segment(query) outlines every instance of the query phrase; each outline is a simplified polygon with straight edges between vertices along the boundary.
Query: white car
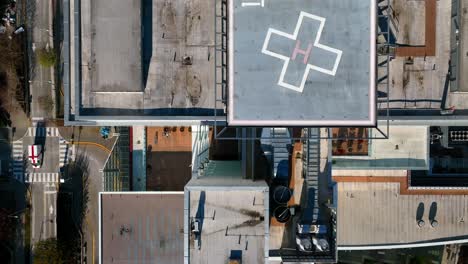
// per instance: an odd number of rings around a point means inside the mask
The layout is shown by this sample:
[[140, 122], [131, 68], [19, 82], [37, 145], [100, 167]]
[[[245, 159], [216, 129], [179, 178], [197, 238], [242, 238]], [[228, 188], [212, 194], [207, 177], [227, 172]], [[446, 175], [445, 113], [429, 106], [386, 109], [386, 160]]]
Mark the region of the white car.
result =
[[39, 145], [29, 145], [28, 150], [28, 158], [32, 166], [32, 167], [36, 169], [41, 167], [42, 163], [42, 147]]

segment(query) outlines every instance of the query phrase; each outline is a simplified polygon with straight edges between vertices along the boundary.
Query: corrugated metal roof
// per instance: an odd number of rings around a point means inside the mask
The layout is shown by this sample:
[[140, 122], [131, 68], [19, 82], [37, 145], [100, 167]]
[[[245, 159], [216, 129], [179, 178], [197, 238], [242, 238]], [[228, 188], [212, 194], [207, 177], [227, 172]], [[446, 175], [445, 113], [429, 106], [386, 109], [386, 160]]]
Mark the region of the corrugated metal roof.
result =
[[[380, 245], [414, 243], [457, 239], [468, 238], [468, 197], [464, 195], [399, 195], [399, 183], [377, 183], [339, 182], [338, 187], [338, 246]], [[430, 220], [435, 219], [438, 223], [438, 227], [431, 227]], [[417, 223], [417, 219], [422, 219], [426, 224], [420, 228]]]

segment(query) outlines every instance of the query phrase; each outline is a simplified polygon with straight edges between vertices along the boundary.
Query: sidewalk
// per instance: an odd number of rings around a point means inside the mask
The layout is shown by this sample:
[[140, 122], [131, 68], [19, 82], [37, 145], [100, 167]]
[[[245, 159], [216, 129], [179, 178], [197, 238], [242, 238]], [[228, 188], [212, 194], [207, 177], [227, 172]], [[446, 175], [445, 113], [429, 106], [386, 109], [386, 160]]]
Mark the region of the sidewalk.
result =
[[60, 134], [63, 138], [69, 142], [91, 142], [96, 143], [103, 146], [108, 149], [111, 150], [115, 142], [116, 137], [112, 137], [112, 132], [108, 139], [103, 139], [99, 133], [100, 127], [80, 127], [65, 127], [59, 127]]

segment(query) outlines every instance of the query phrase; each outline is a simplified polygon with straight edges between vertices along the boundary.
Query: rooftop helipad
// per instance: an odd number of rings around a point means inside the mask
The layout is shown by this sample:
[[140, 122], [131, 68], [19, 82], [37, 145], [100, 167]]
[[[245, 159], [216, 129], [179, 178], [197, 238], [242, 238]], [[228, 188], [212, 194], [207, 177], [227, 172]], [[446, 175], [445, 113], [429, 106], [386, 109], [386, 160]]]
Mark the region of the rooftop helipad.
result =
[[229, 125], [251, 126], [286, 125], [295, 126], [374, 126], [376, 121], [375, 86], [375, 74], [376, 10], [375, 1], [347, 0], [295, 0], [291, 1], [275, 0], [230, 0], [228, 7], [228, 56], [229, 60], [228, 87], [228, 121]]

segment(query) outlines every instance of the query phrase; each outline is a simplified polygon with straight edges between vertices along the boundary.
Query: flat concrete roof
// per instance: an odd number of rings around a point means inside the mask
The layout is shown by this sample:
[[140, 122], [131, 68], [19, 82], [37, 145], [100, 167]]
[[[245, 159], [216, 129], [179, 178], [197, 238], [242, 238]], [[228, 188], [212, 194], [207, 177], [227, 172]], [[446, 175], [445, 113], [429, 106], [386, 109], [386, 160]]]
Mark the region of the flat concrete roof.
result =
[[190, 190], [185, 192], [189, 201], [189, 210], [188, 214], [191, 220], [197, 219], [201, 221], [200, 228], [201, 232], [200, 245], [200, 250], [195, 240], [195, 235], [191, 234], [187, 241], [189, 250], [189, 263], [200, 263], [211, 264], [226, 263], [231, 255], [241, 255], [243, 264], [250, 264], [265, 263], [268, 256], [265, 252], [268, 252], [267, 242], [268, 234], [268, 213], [267, 206], [269, 197], [265, 187], [250, 190], [246, 189], [243, 190], [235, 187], [223, 190], [211, 190], [209, 187], [205, 190]]
[[179, 264], [184, 262], [183, 244], [184, 240], [184, 192], [161, 193], [149, 192], [144, 193], [138, 192], [128, 193], [100, 193], [100, 202], [99, 249], [100, 263], [168, 263]]
[[[90, 88], [92, 92], [105, 92], [109, 93], [118, 92], [143, 92], [142, 82], [141, 41], [141, 1], [114, 0], [111, 5], [105, 1], [91, 1], [91, 21], [93, 33], [91, 61], [92, 65], [91, 74], [92, 79]], [[114, 41], [118, 41], [119, 44], [110, 45]]]
[[[148, 0], [138, 1], [116, 0], [110, 5], [106, 0], [81, 0], [80, 16], [81, 20], [81, 49], [77, 46], [81, 54], [81, 76], [76, 76], [81, 84], [71, 89], [71, 99], [72, 111], [77, 119], [86, 120], [112, 120], [116, 115], [122, 120], [132, 120], [134, 116], [149, 120], [164, 116], [213, 116], [215, 104], [214, 82], [214, 19], [215, 9], [210, 1], [193, 1], [189, 4], [182, 0], [169, 1], [159, 0]], [[189, 63], [183, 62], [189, 57]]]
[[280, 0], [258, 1], [230, 0], [229, 13], [229, 71], [228, 124], [233, 125], [318, 125], [351, 125], [374, 126], [376, 121], [375, 82], [376, 5], [374, 1], [342, 0], [306, 0], [284, 1]]
[[[416, 243], [428, 243], [464, 239], [468, 239], [468, 199], [466, 195], [399, 195], [399, 183], [390, 182], [386, 183], [350, 182], [337, 182], [338, 196], [337, 221], [338, 227], [337, 242], [339, 247], [397, 245], [402, 245]], [[438, 223], [438, 227], [431, 227], [430, 221], [435, 219]], [[419, 218], [426, 222], [422, 228], [417, 225]]]

